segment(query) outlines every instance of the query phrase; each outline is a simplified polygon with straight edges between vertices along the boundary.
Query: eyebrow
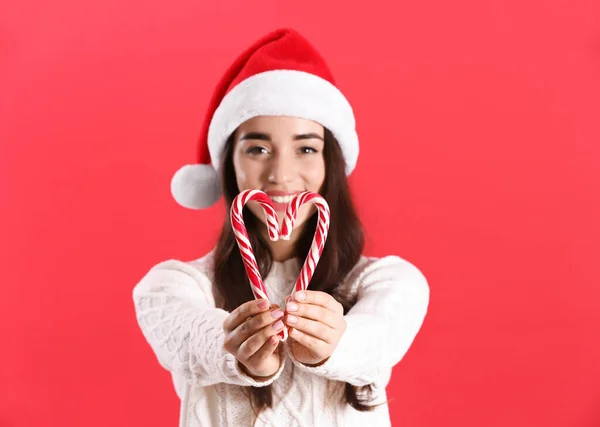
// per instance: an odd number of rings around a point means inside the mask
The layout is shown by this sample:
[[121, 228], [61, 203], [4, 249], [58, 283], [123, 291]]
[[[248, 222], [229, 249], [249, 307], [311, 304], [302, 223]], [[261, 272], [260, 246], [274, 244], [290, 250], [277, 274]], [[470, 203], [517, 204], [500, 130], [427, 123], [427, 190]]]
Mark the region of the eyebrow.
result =
[[[260, 132], [250, 132], [243, 135], [240, 139], [240, 141], [245, 140], [256, 140], [271, 141], [271, 138], [269, 134]], [[293, 140], [303, 140], [314, 139], [325, 140], [321, 136], [315, 133], [307, 133], [305, 134], [298, 134], [294, 135]]]

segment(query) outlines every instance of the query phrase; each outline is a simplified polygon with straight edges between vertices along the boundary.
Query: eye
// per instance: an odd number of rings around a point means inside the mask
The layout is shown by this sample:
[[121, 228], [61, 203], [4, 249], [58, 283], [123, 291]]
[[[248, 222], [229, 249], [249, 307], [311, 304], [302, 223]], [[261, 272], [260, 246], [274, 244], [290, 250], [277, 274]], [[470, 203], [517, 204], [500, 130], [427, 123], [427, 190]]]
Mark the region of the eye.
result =
[[305, 146], [300, 148], [300, 151], [302, 154], [306, 154], [317, 153], [318, 151], [312, 147], [309, 146]]
[[259, 146], [251, 146], [253, 147], [249, 147], [246, 151], [247, 154], [255, 155], [264, 154], [268, 153], [268, 152], [265, 147]]

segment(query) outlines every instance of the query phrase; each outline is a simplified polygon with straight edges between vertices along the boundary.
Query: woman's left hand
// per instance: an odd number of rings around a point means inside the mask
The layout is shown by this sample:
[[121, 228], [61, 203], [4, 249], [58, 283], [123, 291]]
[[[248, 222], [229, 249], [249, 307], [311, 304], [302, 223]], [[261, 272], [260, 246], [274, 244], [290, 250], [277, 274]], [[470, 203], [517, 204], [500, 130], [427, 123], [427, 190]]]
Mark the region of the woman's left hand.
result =
[[318, 291], [302, 291], [296, 293], [293, 301], [287, 301], [284, 323], [289, 327], [292, 349], [295, 358], [301, 363], [312, 366], [322, 365], [333, 353], [346, 329], [343, 306], [327, 293]]

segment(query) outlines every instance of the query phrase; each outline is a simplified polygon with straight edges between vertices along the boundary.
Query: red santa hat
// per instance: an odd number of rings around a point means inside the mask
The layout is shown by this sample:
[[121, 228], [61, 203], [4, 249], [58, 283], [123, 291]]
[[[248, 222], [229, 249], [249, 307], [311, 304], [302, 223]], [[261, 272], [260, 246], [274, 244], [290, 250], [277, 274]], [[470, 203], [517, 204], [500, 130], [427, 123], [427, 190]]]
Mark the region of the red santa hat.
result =
[[345, 160], [346, 174], [350, 174], [356, 165], [359, 149], [353, 111], [349, 102], [336, 86], [332, 73], [319, 52], [299, 33], [290, 29], [279, 29], [264, 36], [244, 51], [227, 70], [215, 89], [207, 111], [200, 137], [197, 164], [185, 165], [174, 174], [171, 183], [171, 192], [176, 201], [182, 206], [193, 209], [208, 208], [217, 202], [221, 195], [221, 187], [218, 173], [223, 149], [228, 138], [242, 123], [256, 116], [291, 116], [315, 121], [331, 131], [339, 143]]

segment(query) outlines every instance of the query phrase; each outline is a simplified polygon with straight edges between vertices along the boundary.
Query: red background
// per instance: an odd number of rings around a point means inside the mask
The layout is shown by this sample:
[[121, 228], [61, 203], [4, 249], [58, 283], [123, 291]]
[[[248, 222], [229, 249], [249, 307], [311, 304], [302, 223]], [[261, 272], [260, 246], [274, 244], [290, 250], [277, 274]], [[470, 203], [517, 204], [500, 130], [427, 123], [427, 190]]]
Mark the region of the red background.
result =
[[351, 180], [368, 234], [368, 255], [398, 254], [416, 264], [430, 280], [431, 306], [423, 328], [405, 359], [395, 368], [389, 391], [394, 426], [462, 426], [600, 426], [600, 301], [598, 255], [600, 203], [600, 5], [599, 1], [443, 0], [357, 4], [341, 1], [266, 2], [138, 1], [83, 2], [4, 1], [0, 10], [0, 237], [1, 283], [0, 426], [175, 426], [179, 406], [168, 373], [160, 368], [136, 324], [131, 295], [132, 288], [152, 265], [166, 258], [192, 259], [211, 249], [222, 220], [222, 206], [198, 213], [178, 207], [169, 194], [169, 181], [176, 168], [194, 160], [196, 139], [212, 87], [231, 60], [254, 39], [279, 26], [293, 26], [305, 34], [322, 51], [355, 109], [362, 146], [358, 167]]

